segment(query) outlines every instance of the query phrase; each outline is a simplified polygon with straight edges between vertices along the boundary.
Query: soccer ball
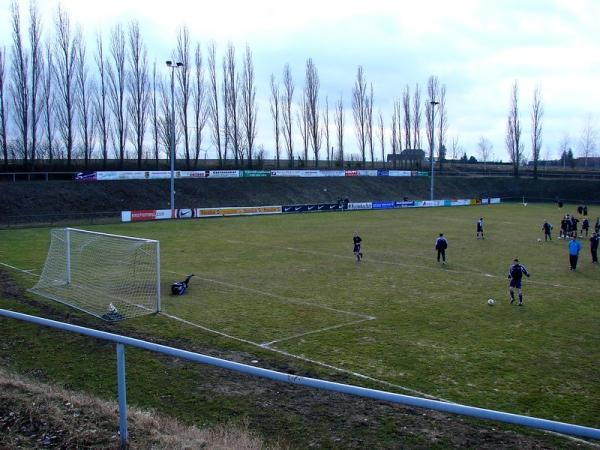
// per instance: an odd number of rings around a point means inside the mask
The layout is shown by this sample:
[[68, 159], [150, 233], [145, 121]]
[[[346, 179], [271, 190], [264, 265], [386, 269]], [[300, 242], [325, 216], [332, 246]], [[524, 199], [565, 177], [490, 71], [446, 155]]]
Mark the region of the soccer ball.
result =
[[491, 298], [490, 297], [487, 301], [487, 303], [489, 306], [493, 306], [495, 303], [495, 301]]
[[543, 240], [541, 238], [537, 238], [537, 241], [540, 242]]

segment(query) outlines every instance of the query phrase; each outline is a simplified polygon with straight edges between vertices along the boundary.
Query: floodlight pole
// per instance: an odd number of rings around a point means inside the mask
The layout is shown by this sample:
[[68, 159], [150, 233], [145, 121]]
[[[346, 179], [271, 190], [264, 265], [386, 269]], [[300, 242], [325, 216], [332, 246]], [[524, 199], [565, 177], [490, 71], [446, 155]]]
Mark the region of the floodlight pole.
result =
[[173, 214], [175, 207], [175, 194], [174, 183], [175, 161], [176, 154], [175, 147], [175, 141], [176, 143], [175, 134], [176, 134], [174, 100], [174, 71], [178, 68], [183, 67], [183, 63], [179, 62], [174, 62], [169, 60], [165, 63], [171, 70], [171, 121], [170, 144], [170, 208]]
[[435, 137], [435, 106], [439, 104], [439, 102], [433, 100], [430, 102], [431, 106], [431, 113], [432, 117], [431, 124], [431, 152], [430, 156], [431, 162], [431, 173], [430, 200], [434, 201], [434, 169]]

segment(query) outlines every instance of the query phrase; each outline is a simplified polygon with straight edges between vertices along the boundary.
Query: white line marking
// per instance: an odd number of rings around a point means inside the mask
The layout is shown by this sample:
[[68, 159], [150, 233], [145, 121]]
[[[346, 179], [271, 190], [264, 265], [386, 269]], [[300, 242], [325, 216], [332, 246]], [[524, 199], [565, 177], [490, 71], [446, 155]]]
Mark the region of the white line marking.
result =
[[275, 340], [260, 344], [264, 347], [268, 347], [273, 344], [297, 338], [303, 337], [308, 335], [313, 334], [319, 333], [336, 329], [348, 326], [357, 324], [376, 319], [373, 317], [369, 318], [363, 319], [356, 321], [348, 322], [330, 326], [315, 330], [306, 332]]
[[25, 273], [32, 276], [40, 277], [40, 275], [32, 273], [35, 269], [23, 269], [1, 262], [0, 262], [0, 266], [1, 265], [20, 272]]
[[[376, 317], [363, 314], [346, 311], [326, 306], [316, 303], [308, 302], [304, 300], [290, 297], [283, 296], [264, 291], [214, 279], [201, 277], [196, 275], [196, 278], [205, 281], [225, 286], [239, 289], [284, 301], [285, 302], [309, 306], [334, 312], [353, 316], [368, 320], [374, 320]], [[171, 273], [184, 276], [182, 273], [171, 271], [162, 271], [167, 273]]]
[[229, 335], [225, 333], [211, 329], [176, 316], [161, 312], [162, 315], [172, 319], [203, 330], [215, 334], [234, 340], [264, 349], [292, 358], [317, 365], [343, 373], [351, 375], [361, 379], [370, 381], [427, 398], [434, 399], [450, 403], [454, 402], [442, 398], [434, 396], [409, 388], [378, 379], [356, 372], [338, 367], [332, 365], [291, 353], [272, 347], [266, 347], [258, 343], [245, 339]]

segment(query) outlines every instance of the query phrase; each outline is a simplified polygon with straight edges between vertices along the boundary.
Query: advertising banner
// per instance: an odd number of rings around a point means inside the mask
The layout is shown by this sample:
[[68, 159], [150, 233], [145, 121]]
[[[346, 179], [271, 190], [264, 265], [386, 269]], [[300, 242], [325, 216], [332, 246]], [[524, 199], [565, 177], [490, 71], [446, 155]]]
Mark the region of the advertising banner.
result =
[[501, 202], [501, 198], [490, 198], [490, 204], [500, 204]]
[[335, 211], [340, 210], [342, 209], [340, 204], [338, 203], [323, 203], [317, 205], [318, 207], [317, 206], [318, 211]]
[[372, 209], [372, 203], [370, 202], [350, 202], [347, 209], [350, 210], [365, 210]]
[[470, 205], [470, 199], [454, 199], [450, 201], [452, 207], [453, 206], [465, 206]]
[[395, 206], [395, 202], [393, 201], [390, 201], [386, 202], [372, 202], [372, 209], [387, 209], [394, 208]]
[[97, 181], [97, 177], [96, 172], [92, 172], [88, 171], [86, 172], [77, 172], [75, 176], [75, 180], [80, 181]]
[[422, 201], [422, 207], [437, 207], [444, 206], [444, 201], [442, 200], [428, 200], [426, 201]]
[[242, 172], [241, 170], [242, 176], [243, 177], [270, 177], [271, 175], [271, 171], [265, 170], [243, 170]]
[[390, 170], [388, 176], [395, 177], [408, 177], [412, 176], [412, 172], [411, 171], [403, 170]]
[[240, 171], [236, 170], [211, 170], [208, 174], [209, 179], [210, 178], [236, 178], [240, 177]]
[[324, 171], [316, 170], [271, 170], [271, 176], [276, 177], [322, 177], [326, 175], [322, 172]]
[[408, 208], [415, 207], [415, 201], [402, 201], [400, 202], [395, 202], [395, 207], [398, 208]]
[[321, 171], [322, 176], [327, 177], [344, 177], [345, 175], [345, 171], [343, 170], [329, 170], [325, 171]]
[[281, 206], [262, 206], [258, 207], [235, 207], [213, 208], [199, 208], [195, 209], [195, 217], [200, 218], [212, 217], [229, 216], [249, 215], [270, 214], [277, 214], [281, 213]]
[[126, 211], [122, 211], [121, 216], [121, 220], [124, 222], [139, 221], [158, 220], [169, 219], [174, 218], [171, 210], [146, 210]]
[[370, 176], [375, 177], [378, 175], [378, 171], [376, 170], [358, 170], [358, 176]]
[[307, 210], [308, 205], [284, 205], [281, 207], [283, 213], [295, 213], [306, 212]]
[[352, 177], [359, 176], [359, 171], [357, 170], [345, 170], [345, 176], [348, 177]]

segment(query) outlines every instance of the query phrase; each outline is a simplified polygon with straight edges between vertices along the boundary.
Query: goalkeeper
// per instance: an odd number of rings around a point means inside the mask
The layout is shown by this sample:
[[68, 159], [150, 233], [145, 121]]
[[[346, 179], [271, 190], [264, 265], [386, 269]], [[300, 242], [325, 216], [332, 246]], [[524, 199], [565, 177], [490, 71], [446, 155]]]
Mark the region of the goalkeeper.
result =
[[191, 278], [195, 275], [194, 274], [190, 274], [182, 281], [176, 282], [171, 285], [171, 291], [172, 295], [179, 295], [179, 296], [184, 294], [187, 288]]

